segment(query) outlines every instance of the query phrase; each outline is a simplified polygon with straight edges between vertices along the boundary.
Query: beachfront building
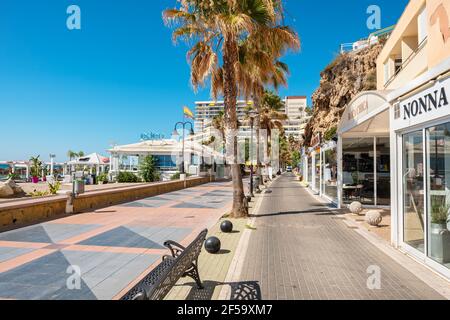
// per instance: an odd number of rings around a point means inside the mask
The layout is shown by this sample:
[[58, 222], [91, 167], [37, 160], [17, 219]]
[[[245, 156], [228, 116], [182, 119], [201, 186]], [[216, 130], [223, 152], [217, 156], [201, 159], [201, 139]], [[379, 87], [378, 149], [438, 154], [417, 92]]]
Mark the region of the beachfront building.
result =
[[377, 60], [378, 71], [378, 90], [392, 90], [387, 96], [387, 100], [390, 105], [390, 131], [392, 232], [391, 237], [393, 245], [402, 249], [450, 279], [450, 116], [450, 35], [448, 21], [450, 14], [450, 2], [446, 0], [416, 0], [409, 3], [398, 24]]
[[109, 171], [110, 163], [110, 159], [101, 155], [97, 153], [91, 153], [93, 154], [86, 155], [70, 161], [65, 164], [63, 174], [66, 175], [70, 175], [75, 172], [79, 170], [80, 168], [84, 171], [88, 171], [92, 174], [98, 175], [102, 173], [106, 173]]
[[[14, 174], [16, 181], [21, 181], [26, 182], [31, 179], [30, 173], [30, 169], [31, 165], [29, 161], [0, 161], [0, 180], [6, 180], [10, 174]], [[65, 171], [65, 163], [47, 162], [42, 163], [42, 177], [45, 173], [49, 176], [55, 175], [59, 177], [63, 176]]]
[[[171, 139], [161, 139], [157, 140], [148, 140], [126, 145], [116, 146], [109, 150], [111, 163], [110, 174], [113, 178], [121, 171], [131, 172], [137, 174], [139, 171], [139, 165], [144, 156], [152, 155], [156, 160], [156, 166], [161, 176], [162, 181], [170, 180], [173, 175], [180, 172], [182, 163], [183, 145], [181, 140]], [[201, 136], [194, 136], [186, 137], [184, 145], [184, 166], [185, 172], [195, 176], [205, 174], [199, 171], [202, 164], [210, 166], [214, 174], [219, 177], [223, 177], [227, 175], [223, 166], [222, 154], [213, 150], [210, 146], [206, 146], [202, 143]]]

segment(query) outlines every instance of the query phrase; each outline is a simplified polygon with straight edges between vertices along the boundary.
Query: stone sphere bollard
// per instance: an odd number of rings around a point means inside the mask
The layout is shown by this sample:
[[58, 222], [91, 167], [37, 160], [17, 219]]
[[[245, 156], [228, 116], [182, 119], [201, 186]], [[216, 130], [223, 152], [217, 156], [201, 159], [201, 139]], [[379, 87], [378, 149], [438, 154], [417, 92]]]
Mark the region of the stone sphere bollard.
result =
[[220, 240], [216, 237], [209, 237], [205, 242], [205, 250], [209, 253], [213, 254], [219, 252], [221, 248], [221, 244]]
[[375, 210], [371, 210], [366, 213], [365, 219], [368, 224], [372, 226], [379, 226], [379, 225], [382, 221], [382, 216], [380, 212]]
[[349, 206], [349, 211], [350, 209], [351, 213], [356, 214], [360, 214], [363, 209], [362, 205], [361, 203], [356, 201], [357, 202], [352, 202]]
[[232, 232], [233, 228], [233, 225], [231, 221], [226, 220], [222, 222], [220, 226], [221, 231], [225, 233], [229, 233]]

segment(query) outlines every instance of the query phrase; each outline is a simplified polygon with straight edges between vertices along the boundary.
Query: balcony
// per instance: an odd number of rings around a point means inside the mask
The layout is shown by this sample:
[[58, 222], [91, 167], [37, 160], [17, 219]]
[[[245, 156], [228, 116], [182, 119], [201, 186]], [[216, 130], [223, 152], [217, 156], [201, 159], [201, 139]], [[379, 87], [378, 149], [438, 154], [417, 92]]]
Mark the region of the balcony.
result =
[[403, 86], [407, 83], [411, 81], [421, 74], [426, 71], [428, 64], [428, 59], [426, 47], [427, 39], [425, 39], [411, 55], [405, 59], [398, 70], [394, 74], [391, 78], [390, 77], [384, 86], [384, 89], [388, 90], [395, 89], [399, 88]]

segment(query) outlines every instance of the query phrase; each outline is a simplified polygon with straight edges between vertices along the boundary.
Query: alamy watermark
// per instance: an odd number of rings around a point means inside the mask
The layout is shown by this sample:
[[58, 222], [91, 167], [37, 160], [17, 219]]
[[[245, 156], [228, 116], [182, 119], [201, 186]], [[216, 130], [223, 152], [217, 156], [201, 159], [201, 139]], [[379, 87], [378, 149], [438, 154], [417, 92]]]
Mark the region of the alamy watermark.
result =
[[370, 275], [369, 276], [366, 283], [369, 290], [381, 290], [381, 269], [379, 266], [375, 265], [370, 265], [367, 269], [366, 273]]
[[66, 281], [66, 286], [68, 290], [80, 290], [81, 288], [81, 269], [79, 266], [75, 265], [71, 265], [67, 268], [66, 273], [70, 275]]
[[381, 29], [381, 8], [377, 5], [371, 5], [367, 8], [366, 12], [369, 16], [367, 20], [367, 28], [370, 30], [377, 30]]
[[69, 30], [81, 30], [81, 10], [79, 6], [77, 5], [71, 5], [67, 8], [66, 13], [70, 16], [68, 16], [66, 21], [66, 25]]

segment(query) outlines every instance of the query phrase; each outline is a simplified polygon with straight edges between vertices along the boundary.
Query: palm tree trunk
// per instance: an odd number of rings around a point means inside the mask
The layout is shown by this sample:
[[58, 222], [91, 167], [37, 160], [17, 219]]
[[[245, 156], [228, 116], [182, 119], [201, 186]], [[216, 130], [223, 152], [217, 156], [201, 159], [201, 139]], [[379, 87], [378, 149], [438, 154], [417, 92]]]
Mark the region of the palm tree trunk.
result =
[[256, 160], [257, 166], [256, 177], [257, 175], [259, 181], [259, 185], [262, 185], [263, 183], [261, 168], [260, 146], [261, 142], [260, 135], [261, 122], [260, 113], [261, 109], [260, 104], [261, 102], [259, 94], [255, 94], [254, 97], [254, 102], [257, 113], [255, 120], [256, 122], [255, 126], [256, 134]]
[[223, 76], [225, 123], [227, 134], [226, 145], [227, 143], [227, 155], [231, 151], [233, 152], [231, 162], [231, 170], [233, 190], [233, 206], [231, 216], [235, 218], [239, 218], [248, 216], [248, 212], [246, 207], [244, 204], [244, 192], [240, 165], [237, 161], [237, 134], [238, 126], [236, 110], [237, 96], [236, 72], [235, 67], [238, 60], [238, 48], [236, 38], [234, 34], [230, 32], [225, 37], [223, 49]]

